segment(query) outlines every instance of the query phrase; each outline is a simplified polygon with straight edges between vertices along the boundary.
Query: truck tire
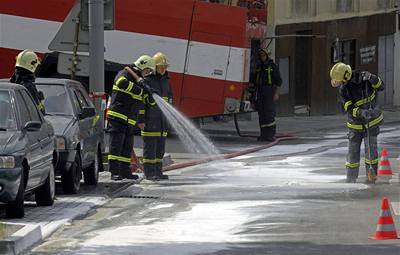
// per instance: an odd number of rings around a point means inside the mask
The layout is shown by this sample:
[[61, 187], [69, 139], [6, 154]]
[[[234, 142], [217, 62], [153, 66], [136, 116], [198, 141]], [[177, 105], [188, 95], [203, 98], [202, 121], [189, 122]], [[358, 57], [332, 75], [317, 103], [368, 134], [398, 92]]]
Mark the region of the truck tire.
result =
[[15, 200], [6, 204], [5, 209], [7, 219], [8, 218], [23, 218], [24, 216], [24, 194], [25, 190], [24, 183], [24, 171], [22, 171], [21, 174], [20, 182], [18, 192]]
[[38, 206], [49, 206], [53, 205], [55, 197], [55, 180], [54, 167], [52, 163], [50, 169], [49, 174], [44, 184], [35, 191], [35, 199]]
[[80, 188], [80, 183], [82, 175], [81, 159], [80, 156], [79, 152], [77, 152], [73, 163], [68, 171], [63, 172], [61, 179], [62, 186], [64, 193], [69, 194], [77, 194]]

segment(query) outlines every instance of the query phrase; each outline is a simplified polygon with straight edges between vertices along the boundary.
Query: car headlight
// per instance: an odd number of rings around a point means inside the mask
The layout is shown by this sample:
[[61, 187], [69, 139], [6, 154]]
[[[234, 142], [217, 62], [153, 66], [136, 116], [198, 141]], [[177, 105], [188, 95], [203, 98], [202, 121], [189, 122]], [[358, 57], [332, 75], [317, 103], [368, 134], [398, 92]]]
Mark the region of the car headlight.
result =
[[58, 150], [65, 150], [66, 148], [66, 141], [64, 137], [56, 137], [56, 146]]
[[14, 156], [0, 156], [0, 168], [15, 168], [15, 160]]

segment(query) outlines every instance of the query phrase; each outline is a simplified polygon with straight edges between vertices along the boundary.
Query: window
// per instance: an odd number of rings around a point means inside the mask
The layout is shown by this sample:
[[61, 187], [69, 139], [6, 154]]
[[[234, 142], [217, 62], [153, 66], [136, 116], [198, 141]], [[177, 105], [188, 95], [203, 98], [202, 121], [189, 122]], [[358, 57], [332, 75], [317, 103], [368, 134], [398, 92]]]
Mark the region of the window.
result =
[[44, 100], [45, 110], [46, 114], [53, 115], [73, 115], [73, 107], [67, 94], [66, 88], [62, 85], [52, 84], [36, 84], [36, 86], [39, 90], [43, 92], [45, 98]]
[[15, 129], [16, 127], [16, 122], [14, 113], [10, 98], [10, 95], [8, 91], [0, 91], [0, 129]]
[[304, 16], [308, 15], [309, 5], [309, 0], [292, 0], [291, 8], [292, 16]]
[[341, 48], [341, 61], [344, 63], [348, 64], [354, 68], [355, 68], [355, 57], [356, 53], [355, 48], [355, 40], [350, 40], [348, 41], [344, 41], [340, 42]]
[[338, 13], [342, 13], [351, 12], [353, 11], [353, 0], [337, 0], [336, 5], [336, 10]]
[[31, 120], [27, 107], [20, 91], [16, 91], [15, 95], [16, 97], [16, 101], [20, 114], [20, 118], [22, 128], [27, 122]]
[[41, 121], [40, 114], [39, 116], [38, 110], [34, 102], [33, 101], [32, 97], [29, 94], [28, 96], [28, 92], [24, 90], [21, 90], [22, 97], [23, 97], [29, 113], [30, 119], [30, 120], [35, 121]]

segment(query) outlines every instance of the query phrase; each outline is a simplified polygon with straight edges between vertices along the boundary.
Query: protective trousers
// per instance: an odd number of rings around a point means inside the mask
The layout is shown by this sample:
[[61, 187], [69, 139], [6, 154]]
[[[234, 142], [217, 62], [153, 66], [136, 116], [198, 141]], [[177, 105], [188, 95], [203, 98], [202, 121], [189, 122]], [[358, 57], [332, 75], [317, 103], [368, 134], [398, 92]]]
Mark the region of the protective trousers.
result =
[[360, 158], [360, 149], [362, 141], [364, 138], [365, 156], [365, 162], [366, 174], [368, 177], [368, 172], [371, 168], [377, 175], [378, 161], [377, 136], [379, 132], [378, 128], [370, 129], [369, 139], [366, 129], [362, 132], [358, 131], [349, 130], [348, 137], [349, 142], [348, 145], [348, 150], [346, 166], [347, 178], [347, 182], [353, 182], [357, 179], [359, 174]]
[[109, 132], [109, 153], [108, 157], [109, 163], [109, 167], [111, 175], [124, 177], [131, 174], [130, 166], [131, 162], [131, 154], [133, 149], [134, 135], [134, 131], [133, 127], [127, 124], [126, 125], [114, 120], [109, 119], [107, 129], [108, 134]]
[[261, 135], [260, 136], [261, 138], [266, 139], [274, 137], [276, 133], [276, 125], [275, 118], [276, 114], [275, 109], [275, 104], [272, 99], [268, 100], [266, 99], [260, 100], [260, 101], [257, 107], [259, 119], [260, 131]]
[[146, 178], [156, 177], [160, 177], [162, 174], [162, 162], [165, 152], [166, 137], [148, 136], [143, 136], [143, 144], [144, 142], [143, 151], [143, 165], [145, 173]]

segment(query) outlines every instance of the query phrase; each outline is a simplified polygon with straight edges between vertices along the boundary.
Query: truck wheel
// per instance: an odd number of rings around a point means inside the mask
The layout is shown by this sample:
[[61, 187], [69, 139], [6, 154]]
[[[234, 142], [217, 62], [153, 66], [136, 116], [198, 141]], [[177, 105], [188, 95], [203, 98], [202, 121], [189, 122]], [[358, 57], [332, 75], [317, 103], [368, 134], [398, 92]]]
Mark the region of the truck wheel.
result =
[[22, 170], [21, 175], [21, 177], [18, 192], [15, 200], [11, 202], [7, 203], [5, 207], [6, 217], [11, 218], [23, 218], [24, 216], [24, 194], [25, 190], [24, 183], [24, 173]]
[[77, 152], [75, 158], [75, 159], [71, 166], [69, 170], [64, 172], [61, 177], [62, 186], [64, 193], [69, 194], [77, 194], [79, 190], [80, 186], [80, 182], [82, 174], [81, 162], [81, 158], [80, 157], [79, 152]]
[[55, 197], [55, 183], [54, 166], [55, 165], [51, 164], [49, 174], [44, 184], [35, 191], [35, 199], [38, 206], [49, 206], [53, 205]]
[[102, 161], [102, 154], [100, 149], [99, 147], [96, 153], [94, 161], [84, 172], [84, 180], [85, 184], [90, 185], [97, 185], [99, 177], [99, 172], [102, 171], [103, 164]]

